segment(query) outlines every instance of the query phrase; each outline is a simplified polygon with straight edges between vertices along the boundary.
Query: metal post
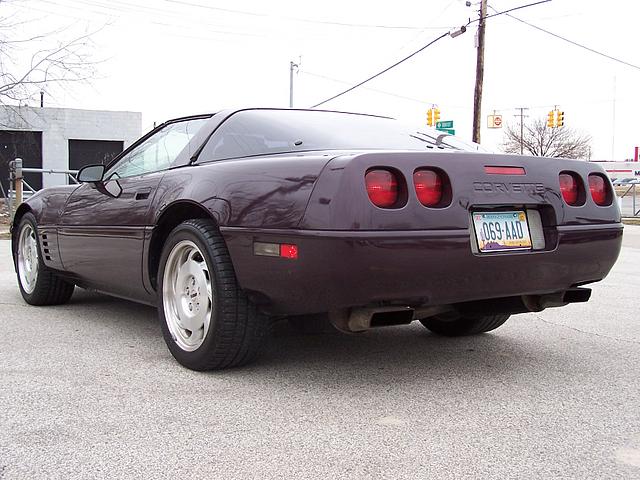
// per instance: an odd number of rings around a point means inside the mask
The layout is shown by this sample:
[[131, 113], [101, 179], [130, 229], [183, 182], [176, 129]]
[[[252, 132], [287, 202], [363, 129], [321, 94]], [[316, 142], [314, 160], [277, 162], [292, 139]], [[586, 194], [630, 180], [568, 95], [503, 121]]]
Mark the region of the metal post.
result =
[[15, 187], [14, 187], [16, 198], [16, 208], [22, 203], [23, 197], [23, 173], [22, 169], [23, 161], [21, 158], [17, 158], [14, 160], [15, 164]]
[[[11, 182], [13, 185], [13, 190], [15, 194], [15, 201], [11, 202], [9, 209], [9, 215], [12, 221], [18, 207], [22, 202], [22, 158], [17, 158], [9, 163], [9, 171], [11, 174]], [[9, 197], [11, 197], [11, 192], [9, 192]]]
[[520, 114], [515, 115], [516, 117], [520, 116], [520, 154], [523, 155], [524, 145], [523, 137], [524, 135], [524, 118], [528, 117], [529, 116], [524, 114], [524, 111], [529, 109], [526, 107], [517, 107], [516, 110], [520, 110]]
[[289, 108], [293, 108], [293, 92], [294, 72], [294, 68], [298, 68], [299, 65], [292, 61], [290, 63], [290, 83]]
[[634, 184], [633, 187], [633, 197], [632, 201], [633, 207], [633, 216], [636, 216], [637, 212], [638, 213], [636, 209], [636, 184]]

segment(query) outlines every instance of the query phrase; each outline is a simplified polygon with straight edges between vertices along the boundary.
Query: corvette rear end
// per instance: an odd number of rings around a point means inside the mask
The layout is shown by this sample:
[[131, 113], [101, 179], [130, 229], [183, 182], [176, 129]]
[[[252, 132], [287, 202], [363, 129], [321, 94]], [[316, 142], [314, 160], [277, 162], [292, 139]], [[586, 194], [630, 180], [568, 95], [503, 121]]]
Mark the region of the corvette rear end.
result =
[[326, 327], [327, 318], [342, 332], [359, 332], [374, 327], [420, 321], [429, 331], [446, 336], [475, 335], [496, 329], [514, 314], [587, 301], [592, 291], [584, 286], [603, 279], [615, 263], [621, 247], [622, 225], [612, 186], [601, 167], [588, 162], [479, 153], [481, 147], [441, 132], [408, 126], [388, 117], [315, 110], [241, 109], [174, 119], [155, 128], [107, 165], [88, 165], [78, 172], [79, 185], [39, 191], [17, 209], [13, 225], [13, 252], [19, 288], [24, 300], [31, 305], [56, 305], [68, 302], [77, 286], [157, 306], [162, 332], [169, 351], [182, 365], [195, 370], [221, 369], [246, 364], [257, 356], [273, 319], [284, 319], [304, 330]]
[[450, 311], [488, 314], [513, 314], [588, 300], [591, 291], [581, 286], [603, 279], [616, 261], [621, 246], [622, 224], [611, 185], [601, 168], [588, 162], [459, 152], [377, 152], [338, 156], [326, 165], [313, 190], [303, 218], [295, 229], [284, 230], [221, 228], [231, 254], [240, 284], [262, 308], [272, 314], [304, 314], [329, 312], [340, 328], [353, 331], [368, 328], [373, 323], [401, 323]]

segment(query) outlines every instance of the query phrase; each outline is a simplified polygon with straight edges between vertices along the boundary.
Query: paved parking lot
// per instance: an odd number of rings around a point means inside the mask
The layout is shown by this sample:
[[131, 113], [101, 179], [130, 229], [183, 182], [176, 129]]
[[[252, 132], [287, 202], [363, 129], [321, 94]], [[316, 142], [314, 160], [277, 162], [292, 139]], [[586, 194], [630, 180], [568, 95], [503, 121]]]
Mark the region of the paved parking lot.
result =
[[361, 336], [296, 334], [281, 326], [258, 364], [237, 370], [202, 374], [182, 369], [166, 351], [154, 309], [77, 290], [69, 306], [39, 309], [25, 305], [18, 292], [11, 265], [7, 240], [0, 243], [0, 479], [67, 478], [408, 478], [568, 478], [619, 479], [640, 478], [640, 227], [627, 226], [622, 256], [607, 280], [595, 286], [591, 303], [514, 317], [496, 332], [473, 338], [443, 339], [430, 334], [418, 324], [377, 330]]

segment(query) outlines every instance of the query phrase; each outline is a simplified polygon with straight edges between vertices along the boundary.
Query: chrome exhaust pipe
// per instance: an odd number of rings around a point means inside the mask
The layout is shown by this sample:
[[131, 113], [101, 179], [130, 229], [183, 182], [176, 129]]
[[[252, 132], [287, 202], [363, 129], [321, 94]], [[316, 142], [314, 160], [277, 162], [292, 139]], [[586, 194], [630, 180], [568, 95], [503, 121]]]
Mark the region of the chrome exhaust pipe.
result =
[[366, 308], [346, 309], [335, 311], [329, 313], [329, 319], [335, 328], [345, 333], [354, 333], [363, 332], [372, 328], [377, 327], [408, 324], [414, 320], [414, 308], [408, 307], [389, 306], [391, 307], [380, 307]]

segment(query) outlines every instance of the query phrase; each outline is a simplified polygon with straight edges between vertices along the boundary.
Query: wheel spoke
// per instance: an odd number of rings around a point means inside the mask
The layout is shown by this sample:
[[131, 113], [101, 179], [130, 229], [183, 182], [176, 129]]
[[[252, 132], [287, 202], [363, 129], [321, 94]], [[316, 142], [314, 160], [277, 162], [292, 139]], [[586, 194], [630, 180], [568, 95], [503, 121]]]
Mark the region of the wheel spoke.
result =
[[208, 267], [200, 250], [193, 242], [185, 240], [175, 245], [168, 257], [165, 268], [163, 294], [163, 302], [167, 324], [176, 343], [184, 350], [192, 351], [200, 347], [206, 336], [209, 329], [212, 309], [212, 290]]
[[36, 235], [35, 230], [30, 224], [25, 224], [19, 234], [18, 253], [18, 272], [21, 285], [25, 292], [29, 294], [34, 291], [37, 280], [39, 264], [39, 260]]

